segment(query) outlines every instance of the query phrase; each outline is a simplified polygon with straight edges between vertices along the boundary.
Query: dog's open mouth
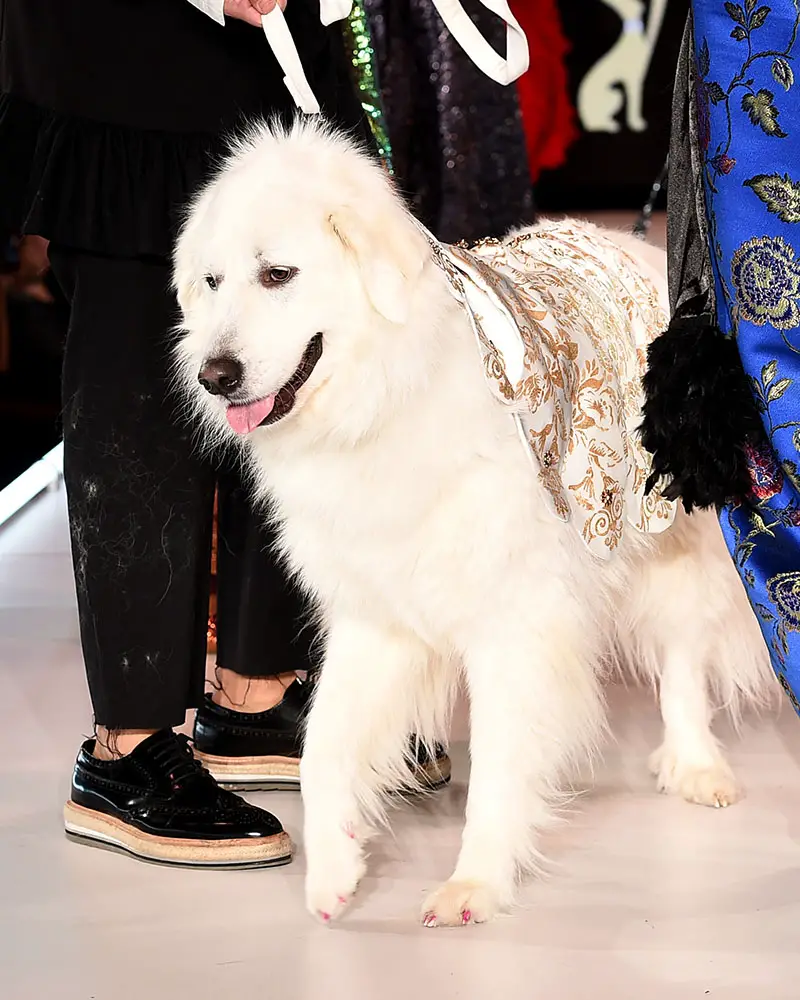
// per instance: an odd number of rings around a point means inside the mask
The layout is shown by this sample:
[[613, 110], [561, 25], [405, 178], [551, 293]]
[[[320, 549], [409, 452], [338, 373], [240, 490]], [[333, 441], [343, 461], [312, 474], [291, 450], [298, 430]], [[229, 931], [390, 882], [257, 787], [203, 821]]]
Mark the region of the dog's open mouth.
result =
[[287, 415], [294, 407], [297, 393], [311, 375], [323, 352], [323, 338], [321, 333], [314, 336], [308, 345], [298, 367], [287, 383], [276, 393], [246, 404], [230, 404], [226, 411], [226, 417], [232, 429], [239, 435], [244, 435], [258, 427], [273, 424]]

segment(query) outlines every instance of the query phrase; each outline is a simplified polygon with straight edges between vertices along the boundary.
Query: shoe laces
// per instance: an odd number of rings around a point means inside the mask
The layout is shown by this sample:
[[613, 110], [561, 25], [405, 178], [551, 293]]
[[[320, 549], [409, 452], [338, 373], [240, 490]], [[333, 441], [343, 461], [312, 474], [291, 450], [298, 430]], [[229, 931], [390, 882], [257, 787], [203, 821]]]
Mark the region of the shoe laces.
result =
[[182, 734], [175, 734], [173, 738], [165, 742], [153, 752], [153, 760], [167, 771], [169, 779], [176, 790], [197, 778], [210, 779], [210, 775], [200, 762], [195, 758], [189, 737]]

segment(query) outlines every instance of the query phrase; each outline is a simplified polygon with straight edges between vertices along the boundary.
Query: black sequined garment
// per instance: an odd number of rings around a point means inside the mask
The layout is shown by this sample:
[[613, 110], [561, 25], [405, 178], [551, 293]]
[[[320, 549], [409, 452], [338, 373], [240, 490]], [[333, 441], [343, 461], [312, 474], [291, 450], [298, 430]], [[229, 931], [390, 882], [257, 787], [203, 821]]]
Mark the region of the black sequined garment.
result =
[[[501, 234], [513, 226], [532, 222], [535, 215], [521, 113], [515, 86], [504, 87], [484, 76], [445, 29], [430, 0], [364, 0], [370, 22], [396, 177], [419, 219], [443, 241], [471, 240]], [[476, 2], [465, 6], [486, 37], [500, 52], [504, 52], [506, 25]]]

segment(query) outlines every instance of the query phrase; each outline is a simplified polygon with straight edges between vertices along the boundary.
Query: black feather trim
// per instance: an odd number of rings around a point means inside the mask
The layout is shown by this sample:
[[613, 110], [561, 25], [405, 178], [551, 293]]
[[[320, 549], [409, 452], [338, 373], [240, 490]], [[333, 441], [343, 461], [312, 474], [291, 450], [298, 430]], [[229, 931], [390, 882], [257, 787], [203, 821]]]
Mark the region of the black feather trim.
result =
[[687, 512], [695, 508], [719, 507], [747, 496], [753, 488], [746, 455], [747, 446], [763, 449], [767, 437], [735, 342], [720, 331], [709, 313], [673, 318], [668, 329], [651, 344], [648, 351], [648, 369], [643, 381], [645, 393], [641, 431], [642, 444], [653, 456], [652, 473], [647, 482], [648, 493], [658, 485], [664, 498], [681, 501]]

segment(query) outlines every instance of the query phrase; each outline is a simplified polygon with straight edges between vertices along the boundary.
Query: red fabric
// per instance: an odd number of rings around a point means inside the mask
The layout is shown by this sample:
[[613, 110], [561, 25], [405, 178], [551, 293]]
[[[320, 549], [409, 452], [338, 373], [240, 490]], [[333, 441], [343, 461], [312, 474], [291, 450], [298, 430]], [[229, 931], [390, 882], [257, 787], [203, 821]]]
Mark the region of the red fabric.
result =
[[530, 68], [517, 83], [532, 179], [536, 180], [542, 171], [560, 166], [565, 162], [567, 150], [578, 134], [574, 109], [570, 100], [565, 60], [569, 46], [562, 29], [557, 0], [513, 0], [510, 4], [514, 14], [527, 36], [530, 49]]

